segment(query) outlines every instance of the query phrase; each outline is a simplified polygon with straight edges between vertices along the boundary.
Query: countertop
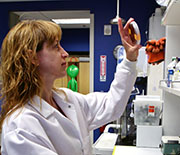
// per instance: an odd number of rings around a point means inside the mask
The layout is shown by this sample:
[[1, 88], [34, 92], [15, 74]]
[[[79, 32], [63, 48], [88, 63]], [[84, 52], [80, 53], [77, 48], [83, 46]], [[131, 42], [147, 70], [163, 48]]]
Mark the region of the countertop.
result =
[[114, 147], [113, 154], [111, 155], [163, 155], [160, 148], [144, 148], [133, 146], [127, 146], [117, 145]]

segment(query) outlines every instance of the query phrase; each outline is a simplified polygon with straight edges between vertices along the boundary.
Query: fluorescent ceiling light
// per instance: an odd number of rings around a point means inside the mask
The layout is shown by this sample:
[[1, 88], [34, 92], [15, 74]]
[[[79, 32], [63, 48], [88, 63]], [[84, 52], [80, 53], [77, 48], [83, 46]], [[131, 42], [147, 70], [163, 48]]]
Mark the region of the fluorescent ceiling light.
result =
[[74, 18], [72, 19], [52, 19], [52, 21], [53, 21], [57, 24], [90, 24], [90, 18]]
[[55, 23], [60, 24], [90, 24], [90, 18], [75, 18], [77, 19], [74, 18], [72, 19], [52, 19]]

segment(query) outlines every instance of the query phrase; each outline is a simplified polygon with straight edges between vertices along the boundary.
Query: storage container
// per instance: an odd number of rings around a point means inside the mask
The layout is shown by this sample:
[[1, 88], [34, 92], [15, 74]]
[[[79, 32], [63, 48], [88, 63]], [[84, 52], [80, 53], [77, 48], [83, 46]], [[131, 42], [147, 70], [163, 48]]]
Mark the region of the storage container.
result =
[[136, 100], [132, 101], [134, 102], [134, 121], [135, 125], [152, 125], [157, 126], [159, 125], [160, 117], [162, 110], [162, 101], [159, 96], [142, 96], [138, 95], [140, 96], [136, 96]]

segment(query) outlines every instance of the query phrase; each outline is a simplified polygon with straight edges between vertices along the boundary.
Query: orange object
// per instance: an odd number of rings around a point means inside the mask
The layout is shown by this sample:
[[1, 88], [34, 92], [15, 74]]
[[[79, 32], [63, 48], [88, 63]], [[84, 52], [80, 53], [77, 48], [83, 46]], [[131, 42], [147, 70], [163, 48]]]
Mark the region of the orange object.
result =
[[147, 44], [154, 45], [156, 44], [156, 40], [149, 40], [147, 43]]
[[148, 54], [148, 63], [151, 64], [158, 64], [164, 60], [164, 56], [165, 46], [166, 38], [164, 37], [160, 39], [156, 41], [157, 40], [151, 40], [147, 41], [146, 49], [145, 49], [146, 51], [147, 56]]
[[151, 52], [152, 52], [153, 46], [148, 44], [146, 47], [146, 51]]
[[161, 50], [165, 49], [164, 48], [162, 44], [161, 44], [159, 48]]
[[154, 64], [152, 65], [157, 64], [158, 64], [163, 61], [164, 61], [164, 51], [162, 51], [157, 53], [149, 52], [146, 51], [146, 52], [148, 56], [148, 63], [150, 64]]

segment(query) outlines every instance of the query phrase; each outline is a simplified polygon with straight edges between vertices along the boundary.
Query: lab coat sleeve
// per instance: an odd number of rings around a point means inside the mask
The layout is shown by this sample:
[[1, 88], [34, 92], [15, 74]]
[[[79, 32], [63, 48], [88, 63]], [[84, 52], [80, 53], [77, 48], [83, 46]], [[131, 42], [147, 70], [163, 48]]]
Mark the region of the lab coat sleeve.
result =
[[118, 64], [116, 70], [115, 77], [112, 83], [111, 84], [109, 91], [106, 93], [97, 92], [95, 93], [91, 93], [85, 96], [83, 100], [85, 100], [81, 105], [83, 108], [87, 119], [88, 125], [88, 129], [89, 131], [93, 129], [95, 129], [101, 126], [117, 119], [121, 116], [124, 111], [129, 98], [136, 79], [137, 73], [136, 66], [136, 62], [131, 62], [126, 59], [125, 59], [120, 63], [122, 64]]
[[7, 135], [1, 135], [5, 137], [1, 140], [4, 140], [4, 143], [1, 144], [5, 145], [0, 148], [2, 149], [1, 151], [2, 155], [58, 155], [58, 154], [49, 149], [47, 144], [41, 138], [34, 134], [29, 132], [22, 129], [17, 129], [12, 131], [11, 131], [6, 134]]

